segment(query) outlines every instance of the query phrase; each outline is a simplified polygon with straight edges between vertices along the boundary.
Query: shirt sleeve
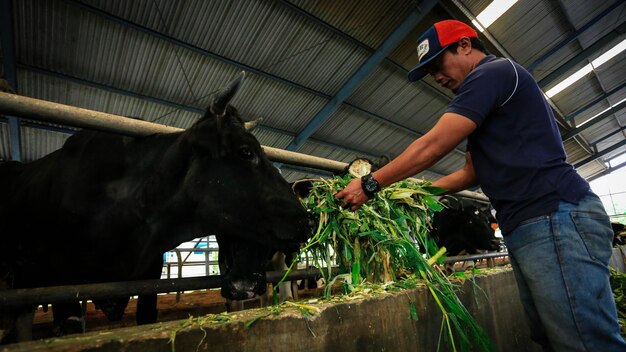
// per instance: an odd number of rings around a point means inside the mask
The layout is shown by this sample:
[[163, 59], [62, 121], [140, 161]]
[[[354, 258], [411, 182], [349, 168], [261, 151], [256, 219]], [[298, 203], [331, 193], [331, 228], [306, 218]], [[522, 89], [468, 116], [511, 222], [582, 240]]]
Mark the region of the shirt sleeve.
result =
[[498, 59], [494, 61], [485, 63], [476, 68], [466, 77], [446, 111], [456, 113], [464, 116], [470, 119], [480, 126], [491, 113], [507, 102], [516, 91], [518, 79], [516, 70], [512, 62], [506, 59]]

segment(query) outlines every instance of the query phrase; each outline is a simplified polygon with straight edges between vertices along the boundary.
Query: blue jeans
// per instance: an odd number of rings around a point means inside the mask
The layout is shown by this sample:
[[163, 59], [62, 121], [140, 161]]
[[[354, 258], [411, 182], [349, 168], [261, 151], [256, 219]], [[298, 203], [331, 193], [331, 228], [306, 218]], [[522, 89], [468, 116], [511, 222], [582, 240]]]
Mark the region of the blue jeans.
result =
[[531, 338], [542, 346], [545, 351], [616, 351], [626, 352], [626, 343], [620, 334], [615, 303], [610, 286], [608, 264], [611, 255], [613, 234], [608, 217], [600, 200], [595, 194], [589, 192], [578, 205], [561, 201], [557, 211], [548, 215], [532, 218], [522, 222], [504, 238], [508, 248], [521, 299], [530, 325]]

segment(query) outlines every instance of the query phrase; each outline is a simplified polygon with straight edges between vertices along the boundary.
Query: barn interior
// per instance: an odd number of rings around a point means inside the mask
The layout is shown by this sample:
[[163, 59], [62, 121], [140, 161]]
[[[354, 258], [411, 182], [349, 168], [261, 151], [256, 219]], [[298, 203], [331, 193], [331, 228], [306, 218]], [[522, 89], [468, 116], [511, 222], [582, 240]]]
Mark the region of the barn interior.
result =
[[[185, 130], [202, 117], [214, 93], [245, 70], [246, 81], [231, 102], [246, 120], [260, 122], [252, 132], [262, 146], [304, 154], [345, 164], [357, 158], [376, 160], [398, 156], [411, 142], [430, 131], [454, 96], [431, 78], [409, 83], [406, 75], [417, 63], [416, 40], [434, 22], [452, 18], [473, 24], [491, 53], [517, 61], [534, 76], [551, 106], [563, 140], [568, 162], [589, 182], [626, 166], [626, 139], [626, 34], [626, 3], [621, 0], [597, 1], [573, 0], [388, 0], [307, 1], [301, 0], [166, 1], [162, 0], [0, 0], [0, 74], [8, 83], [7, 90], [26, 97], [147, 121]], [[82, 129], [80, 124], [62, 124], [0, 112], [0, 161], [33, 162], [59, 149], [68, 138]], [[430, 168], [413, 177], [432, 181], [464, 167], [466, 141]], [[309, 178], [333, 176], [329, 168], [281, 163], [275, 164], [288, 182]], [[512, 4], [489, 20], [488, 12], [496, 2]], [[519, 307], [508, 301], [512, 314], [520, 313]], [[14, 348], [35, 351], [35, 344]], [[494, 284], [503, 279], [510, 288], [510, 277], [497, 278]], [[197, 329], [190, 337], [192, 341], [202, 334]], [[518, 350], [527, 350], [523, 342]]]
[[[250, 75], [233, 103], [248, 120], [262, 119], [254, 134], [261, 144], [345, 162], [361, 157], [397, 156], [409, 143], [432, 128], [451, 99], [451, 93], [438, 86], [431, 78], [410, 84], [406, 73], [416, 65], [416, 38], [435, 21], [451, 18], [472, 22], [491, 1], [349, 1], [343, 2], [305, 1], [177, 2], [161, 1], [3, 1], [2, 22], [2, 74], [19, 95], [185, 128], [202, 116], [210, 95], [244, 69]], [[567, 88], [549, 98], [562, 133], [568, 160], [586, 180], [611, 170], [608, 161], [625, 152], [624, 111], [624, 4], [620, 1], [576, 1], [538, 0], [517, 2], [479, 35], [493, 53], [511, 58], [530, 70], [545, 92], [583, 68], [593, 67]], [[0, 159], [30, 162], [57, 150], [76, 128], [26, 120], [17, 125], [12, 117], [3, 117], [1, 127]], [[453, 172], [464, 164], [464, 143], [457, 150], [417, 177], [431, 180]], [[280, 169], [288, 181], [319, 174], [285, 165]], [[614, 48], [615, 56], [607, 61], [593, 61]]]

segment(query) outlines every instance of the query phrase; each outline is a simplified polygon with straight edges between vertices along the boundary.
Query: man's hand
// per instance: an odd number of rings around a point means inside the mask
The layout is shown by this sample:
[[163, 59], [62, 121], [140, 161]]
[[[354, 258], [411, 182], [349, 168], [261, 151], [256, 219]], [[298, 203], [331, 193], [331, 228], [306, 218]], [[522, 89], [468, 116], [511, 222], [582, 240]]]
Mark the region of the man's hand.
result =
[[367, 195], [363, 191], [360, 178], [356, 178], [351, 181], [343, 190], [339, 192], [334, 195], [336, 199], [343, 199], [342, 208], [349, 208], [353, 211], [355, 211], [361, 207], [368, 199]]

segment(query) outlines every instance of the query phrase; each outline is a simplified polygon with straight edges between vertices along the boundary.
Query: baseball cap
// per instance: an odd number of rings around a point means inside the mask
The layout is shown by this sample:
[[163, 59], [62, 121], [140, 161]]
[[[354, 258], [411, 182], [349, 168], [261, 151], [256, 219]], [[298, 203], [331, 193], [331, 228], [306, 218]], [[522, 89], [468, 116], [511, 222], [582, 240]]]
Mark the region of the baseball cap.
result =
[[427, 75], [425, 66], [443, 52], [449, 45], [457, 42], [461, 37], [478, 38], [477, 32], [468, 25], [462, 22], [455, 20], [445, 20], [436, 23], [427, 30], [417, 41], [417, 51], [419, 63], [414, 69], [409, 72], [408, 77], [410, 81], [417, 81]]

